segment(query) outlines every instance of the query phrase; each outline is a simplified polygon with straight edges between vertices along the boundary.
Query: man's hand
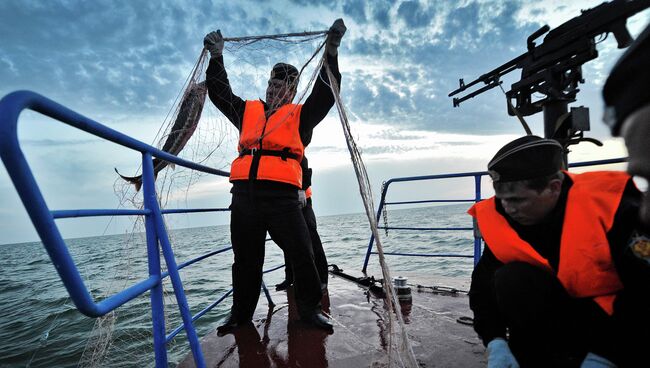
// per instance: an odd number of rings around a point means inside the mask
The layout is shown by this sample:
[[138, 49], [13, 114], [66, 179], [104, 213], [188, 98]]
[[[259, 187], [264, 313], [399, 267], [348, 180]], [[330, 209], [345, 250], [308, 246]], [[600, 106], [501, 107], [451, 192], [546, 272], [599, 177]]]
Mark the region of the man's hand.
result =
[[223, 51], [224, 45], [224, 40], [221, 34], [220, 30], [219, 30], [208, 33], [204, 39], [204, 47], [210, 52], [211, 58], [213, 58], [221, 56]]
[[299, 190], [298, 193], [298, 197], [299, 201], [301, 204], [301, 208], [302, 208], [306, 207], [307, 203], [307, 199], [305, 190]]
[[326, 43], [326, 49], [329, 55], [333, 56], [337, 56], [338, 52], [338, 48], [340, 44], [341, 40], [347, 29], [342, 19], [338, 18], [333, 24], [330, 28], [328, 32]]
[[502, 338], [495, 338], [487, 344], [488, 360], [488, 368], [519, 368], [519, 365], [510, 350], [506, 341]]

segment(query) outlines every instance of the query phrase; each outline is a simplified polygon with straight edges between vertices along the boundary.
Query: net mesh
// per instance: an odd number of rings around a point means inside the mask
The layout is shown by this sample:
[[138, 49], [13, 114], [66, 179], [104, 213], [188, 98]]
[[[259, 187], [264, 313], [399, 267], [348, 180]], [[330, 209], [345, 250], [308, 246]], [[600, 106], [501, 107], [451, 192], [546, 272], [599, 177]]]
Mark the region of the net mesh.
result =
[[[358, 148], [353, 138], [346, 111], [339, 94], [339, 88], [322, 52], [325, 32], [306, 32], [296, 34], [227, 38], [224, 56], [228, 66], [229, 80], [233, 90], [248, 93], [265, 90], [269, 71], [278, 60], [297, 66], [301, 76], [294, 103], [298, 104], [304, 101], [322, 66], [326, 68], [329, 78], [328, 83], [333, 93], [370, 226], [375, 237], [383, 276], [389, 322], [388, 341], [388, 352], [383, 360], [401, 367], [418, 367], [407, 335], [398, 300], [392, 286], [389, 268], [385, 261], [375, 218], [370, 182]], [[208, 62], [207, 52], [203, 50], [153, 141], [159, 149], [169, 147], [169, 141], [184, 140], [178, 137], [190, 134], [177, 156], [212, 167], [227, 171], [237, 152], [238, 130], [207, 101], [198, 116], [190, 125], [191, 131], [177, 131], [178, 121], [183, 119], [183, 104], [197, 88], [201, 88]], [[118, 366], [154, 366], [149, 298], [146, 293], [126, 306], [96, 320], [78, 365], [82, 367]], [[94, 296], [98, 300], [121, 291], [146, 274], [146, 257], [142, 251], [144, 240], [144, 223], [142, 218], [133, 218], [132, 229], [124, 235], [120, 266], [115, 268], [113, 281]], [[159, 202], [162, 208], [170, 206], [186, 207], [191, 197], [190, 192], [214, 183], [214, 177], [199, 172], [177, 167], [162, 167], [158, 173], [156, 183]], [[132, 183], [118, 178], [113, 187], [122, 208], [143, 208], [142, 194]], [[166, 278], [163, 284], [165, 308], [165, 321], [168, 331], [179, 324], [181, 320], [170, 282]], [[178, 362], [188, 350], [187, 341], [182, 333], [168, 345], [169, 362]], [[211, 280], [204, 274], [199, 282], [189, 273], [181, 273], [185, 289], [190, 293], [193, 283], [215, 283], [223, 279], [223, 275], [213, 275]], [[214, 319], [206, 318], [206, 322], [196, 322], [200, 334], [213, 328]], [[169, 231], [170, 241], [178, 259], [182, 251], [178, 246], [175, 232]], [[239, 95], [246, 100], [254, 100], [263, 96]], [[165, 219], [167, 228], [173, 228], [174, 224]], [[190, 308], [197, 309], [190, 295]], [[133, 341], [143, 341], [146, 343], [134, 345]], [[133, 329], [134, 324], [142, 327]]]
[[[370, 181], [358, 147], [353, 137], [345, 108], [340, 97], [339, 89], [330, 67], [326, 65], [330, 85], [335, 99], [335, 103], [343, 129], [351, 159], [357, 178], [360, 193], [372, 233], [374, 237], [383, 277], [383, 287], [386, 294], [386, 304], [389, 312], [388, 351], [389, 367], [394, 360], [400, 367], [417, 367], [418, 365], [408, 337], [402, 316], [401, 307], [391, 281], [392, 279], [389, 268], [385, 260], [376, 218], [374, 217], [375, 209]], [[394, 320], [395, 316], [397, 321], [398, 334], [394, 337]]]

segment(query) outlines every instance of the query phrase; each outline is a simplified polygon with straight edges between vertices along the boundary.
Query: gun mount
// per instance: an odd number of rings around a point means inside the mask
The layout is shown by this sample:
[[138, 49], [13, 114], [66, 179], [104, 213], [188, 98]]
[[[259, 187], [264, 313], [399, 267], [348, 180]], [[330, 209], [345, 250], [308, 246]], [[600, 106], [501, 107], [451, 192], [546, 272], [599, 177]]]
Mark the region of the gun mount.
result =
[[[454, 107], [458, 107], [461, 103], [495, 87], [503, 85], [500, 77], [521, 68], [521, 79], [511, 85], [510, 90], [506, 92], [508, 115], [518, 116], [527, 129], [523, 117], [540, 112], [544, 112], [544, 137], [558, 140], [565, 147], [583, 141], [599, 142], [594, 139], [584, 138], [583, 132], [589, 130], [589, 122], [588, 109], [584, 107], [573, 108], [568, 112], [568, 104], [576, 101], [579, 84], [584, 82], [581, 68], [583, 64], [598, 57], [596, 37], [613, 33], [619, 48], [626, 48], [633, 40], [626, 27], [626, 19], [650, 6], [650, 0], [613, 0], [587, 10], [582, 10], [582, 14], [551, 30], [547, 24], [529, 36], [527, 40], [527, 52], [502, 65], [466, 84], [461, 78], [459, 88], [449, 94], [449, 97], [456, 96], [481, 83], [483, 87], [462, 96], [452, 98]], [[536, 44], [536, 40], [546, 34], [541, 43]], [[533, 94], [544, 96], [535, 100]]]

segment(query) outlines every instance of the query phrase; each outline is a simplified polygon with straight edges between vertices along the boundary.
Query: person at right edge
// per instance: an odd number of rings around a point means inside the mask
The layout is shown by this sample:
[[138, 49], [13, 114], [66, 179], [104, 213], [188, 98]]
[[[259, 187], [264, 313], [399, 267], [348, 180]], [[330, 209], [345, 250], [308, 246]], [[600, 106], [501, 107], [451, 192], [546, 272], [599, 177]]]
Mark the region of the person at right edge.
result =
[[[302, 205], [302, 211], [310, 234], [315, 264], [321, 283], [321, 290], [325, 291], [327, 287], [328, 277], [328, 264], [321, 240], [318, 232], [316, 219], [312, 204], [312, 192], [311, 185], [312, 169], [309, 167], [306, 155], [301, 162], [301, 166], [303, 175], [303, 184], [302, 189], [299, 193], [299, 198]], [[285, 279], [280, 283], [275, 285], [278, 291], [285, 290], [293, 284], [293, 272], [288, 253], [284, 252], [285, 268]]]
[[311, 137], [314, 128], [327, 114], [335, 101], [327, 80], [326, 68], [328, 65], [339, 85], [341, 78], [338, 68], [338, 47], [346, 30], [343, 20], [337, 19], [329, 29], [325, 49], [325, 62], [310, 94], [303, 104], [292, 104], [297, 91], [299, 72], [294, 66], [279, 62], [272, 68], [266, 91], [266, 100], [243, 100], [232, 92], [224, 65], [223, 55], [224, 41], [220, 31], [211, 32], [204, 37], [204, 44], [211, 56], [206, 75], [209, 98], [240, 132], [239, 154], [231, 166], [232, 195], [230, 228], [234, 260], [232, 268], [233, 300], [230, 314], [217, 332], [224, 334], [237, 327], [251, 322], [260, 294], [266, 233], [283, 245], [288, 254], [295, 273], [295, 300], [301, 320], [320, 329], [333, 330], [332, 322], [321, 311], [322, 292], [314, 261], [309, 232], [303, 215], [298, 193], [302, 186], [302, 174], [300, 166], [305, 146]]
[[601, 171], [576, 174], [563, 171], [563, 148], [558, 142], [531, 135], [519, 138], [503, 146], [487, 165], [496, 196], [475, 204], [468, 212], [476, 219], [478, 229], [485, 242], [485, 249], [473, 272], [469, 295], [470, 307], [474, 314], [474, 329], [487, 347], [488, 367], [629, 367], [647, 366], [646, 350], [634, 351], [636, 336], [647, 336], [650, 329], [649, 309], [633, 317], [634, 311], [639, 312], [637, 304], [647, 298], [648, 282], [647, 267], [627, 251], [628, 240], [638, 226], [637, 217], [641, 194], [628, 174], [623, 172]]
[[[603, 89], [605, 108], [604, 121], [610, 128], [613, 136], [623, 136], [628, 152], [628, 174], [645, 179], [650, 185], [650, 25], [648, 25], [616, 63], [607, 79]], [[639, 227], [628, 243], [626, 252], [637, 258], [641, 264], [645, 265], [646, 271], [639, 291], [635, 293], [633, 301], [620, 306], [627, 309], [623, 313], [625, 324], [645, 323], [645, 330], [641, 330], [639, 335], [631, 339], [626, 345], [628, 350], [638, 352], [636, 356], [632, 354], [626, 354], [628, 366], [650, 366], [647, 354], [650, 340], [650, 328], [647, 323], [650, 310], [650, 235], [650, 196], [646, 188], [639, 211]], [[642, 361], [641, 354], [646, 354]]]

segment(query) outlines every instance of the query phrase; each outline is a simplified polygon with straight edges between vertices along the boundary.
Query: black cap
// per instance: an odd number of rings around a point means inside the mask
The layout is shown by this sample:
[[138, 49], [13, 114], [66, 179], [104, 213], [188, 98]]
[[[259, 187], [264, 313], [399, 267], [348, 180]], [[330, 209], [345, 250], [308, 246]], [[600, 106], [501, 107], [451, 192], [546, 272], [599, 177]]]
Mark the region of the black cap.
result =
[[650, 26], [648, 26], [632, 44], [615, 65], [603, 88], [603, 96], [606, 106], [604, 120], [611, 130], [613, 136], [618, 136], [623, 122], [633, 112], [646, 104], [650, 103]]
[[550, 175], [555, 173], [563, 168], [563, 148], [556, 140], [546, 139], [532, 135], [528, 135], [510, 142], [500, 149], [488, 164], [488, 172], [494, 182], [508, 182], [526, 180]]
[[291, 84], [295, 83], [297, 81], [299, 72], [298, 72], [297, 68], [292, 65], [284, 63], [278, 63], [273, 66], [271, 73], [270, 79], [276, 79], [283, 80]]

